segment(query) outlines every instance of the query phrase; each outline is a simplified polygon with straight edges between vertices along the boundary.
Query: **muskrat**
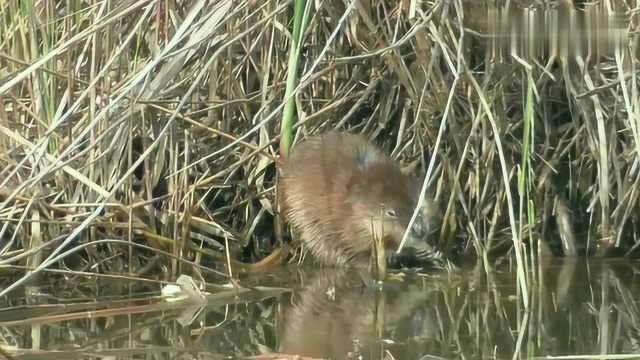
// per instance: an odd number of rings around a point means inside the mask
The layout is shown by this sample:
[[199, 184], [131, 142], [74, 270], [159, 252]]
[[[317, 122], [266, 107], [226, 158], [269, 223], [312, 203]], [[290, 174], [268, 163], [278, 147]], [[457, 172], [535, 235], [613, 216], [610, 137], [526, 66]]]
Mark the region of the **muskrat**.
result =
[[[416, 206], [422, 184], [409, 175], [403, 174], [398, 164], [360, 135], [332, 131], [312, 137], [292, 147], [290, 158], [281, 166], [278, 182], [278, 198], [281, 213], [294, 232], [317, 260], [326, 265], [341, 266], [350, 264], [372, 267], [371, 254], [374, 236], [382, 236], [388, 261], [392, 261]], [[424, 204], [409, 234], [404, 246], [425, 257], [435, 254], [426, 241], [426, 237], [433, 227], [436, 210], [432, 202], [425, 198]]]

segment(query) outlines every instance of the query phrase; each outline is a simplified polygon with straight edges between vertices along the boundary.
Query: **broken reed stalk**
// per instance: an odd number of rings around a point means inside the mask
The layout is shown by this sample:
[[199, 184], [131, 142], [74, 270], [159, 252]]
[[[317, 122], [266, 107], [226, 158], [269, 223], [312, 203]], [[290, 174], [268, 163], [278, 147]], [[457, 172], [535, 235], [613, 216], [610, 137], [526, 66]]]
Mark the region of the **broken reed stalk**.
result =
[[[386, 257], [384, 245], [383, 241], [384, 235], [384, 220], [382, 223], [381, 233], [379, 235], [375, 230], [374, 223], [370, 223], [373, 230], [372, 233], [374, 234], [372, 246], [372, 254], [374, 262], [374, 270], [376, 274], [376, 281], [383, 281], [386, 276]], [[380, 215], [383, 220], [384, 218], [384, 210]]]

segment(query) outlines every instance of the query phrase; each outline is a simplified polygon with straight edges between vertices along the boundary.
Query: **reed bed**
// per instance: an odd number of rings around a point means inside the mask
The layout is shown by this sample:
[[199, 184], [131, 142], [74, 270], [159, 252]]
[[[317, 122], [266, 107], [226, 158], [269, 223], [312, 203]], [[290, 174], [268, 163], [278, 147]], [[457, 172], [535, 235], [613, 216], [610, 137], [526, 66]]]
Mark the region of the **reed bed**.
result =
[[[504, 7], [505, 2], [463, 1], [354, 1], [140, 0], [99, 2], [42, 0], [27, 2], [12, 0], [0, 3], [0, 265], [20, 281], [7, 283], [0, 295], [4, 295], [43, 269], [57, 269], [173, 279], [180, 273], [215, 273], [225, 279], [289, 245], [276, 237], [275, 177], [280, 156], [293, 142], [308, 135], [334, 129], [362, 133], [397, 158], [411, 174], [426, 176], [445, 217], [436, 243], [447, 255], [503, 256], [515, 249], [522, 289], [526, 291], [525, 272], [533, 254], [637, 257], [640, 114], [637, 63], [637, 6], [634, 2], [613, 0], [562, 6], [610, 8], [625, 16], [626, 38], [619, 50], [585, 57], [546, 53], [542, 60], [492, 45], [489, 15]], [[510, 2], [514, 10], [529, 6], [541, 10], [539, 2]]]

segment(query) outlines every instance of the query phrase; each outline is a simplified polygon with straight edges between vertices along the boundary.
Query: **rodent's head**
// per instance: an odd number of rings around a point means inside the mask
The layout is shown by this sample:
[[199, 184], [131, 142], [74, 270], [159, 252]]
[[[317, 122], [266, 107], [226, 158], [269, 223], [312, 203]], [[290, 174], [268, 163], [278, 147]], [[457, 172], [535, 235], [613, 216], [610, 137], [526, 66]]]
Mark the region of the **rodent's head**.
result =
[[[349, 183], [348, 192], [348, 202], [352, 209], [362, 231], [369, 231], [373, 238], [383, 235], [384, 244], [387, 249], [396, 251], [400, 244], [405, 231], [409, 223], [418, 200], [420, 188], [412, 178], [401, 173], [400, 169], [394, 164], [388, 162], [372, 163], [354, 173]], [[433, 227], [433, 219], [434, 209], [429, 199], [425, 199], [407, 239], [405, 246], [421, 251], [430, 249], [427, 240], [427, 236]]]

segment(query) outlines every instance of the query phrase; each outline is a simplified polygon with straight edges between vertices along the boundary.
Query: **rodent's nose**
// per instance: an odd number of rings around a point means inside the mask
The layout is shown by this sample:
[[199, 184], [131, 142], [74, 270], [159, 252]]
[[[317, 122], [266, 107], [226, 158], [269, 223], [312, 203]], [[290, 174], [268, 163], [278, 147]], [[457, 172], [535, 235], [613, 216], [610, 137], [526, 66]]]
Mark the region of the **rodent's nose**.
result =
[[416, 249], [414, 250], [429, 249], [427, 238], [429, 231], [430, 226], [425, 220], [422, 214], [418, 214], [409, 232], [407, 240], [406, 247]]
[[411, 230], [414, 236], [422, 240], [426, 240], [426, 236], [429, 234], [431, 226], [429, 220], [430, 219], [425, 219], [423, 214], [419, 213], [415, 220]]

